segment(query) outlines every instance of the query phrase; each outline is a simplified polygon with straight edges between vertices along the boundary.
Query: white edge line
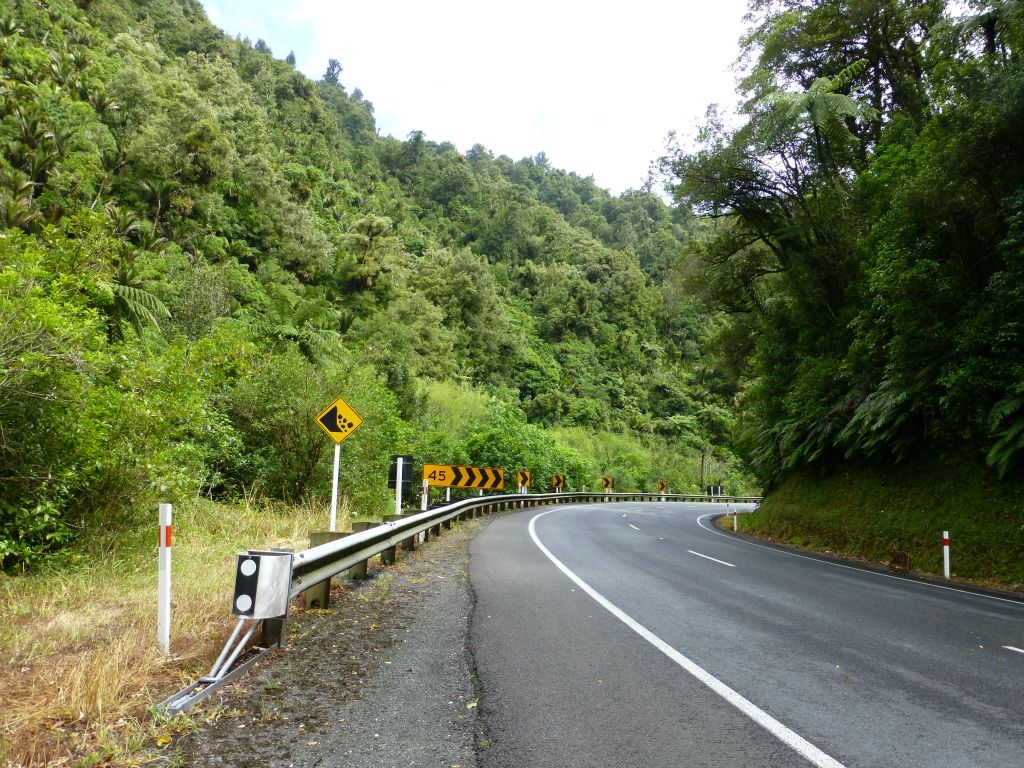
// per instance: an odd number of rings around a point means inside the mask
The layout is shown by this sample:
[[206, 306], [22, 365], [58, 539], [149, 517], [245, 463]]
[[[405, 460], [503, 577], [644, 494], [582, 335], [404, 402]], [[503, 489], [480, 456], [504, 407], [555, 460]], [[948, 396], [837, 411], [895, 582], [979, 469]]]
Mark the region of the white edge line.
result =
[[745, 715], [763, 727], [818, 768], [845, 768], [842, 764], [758, 707], [671, 646], [609, 601], [585, 582], [552, 554], [538, 538], [535, 525], [537, 520], [556, 510], [549, 510], [532, 517], [528, 527], [529, 533], [536, 546], [564, 574], [604, 608], [670, 659]]
[[635, 530], [640, 531], [641, 529], [631, 523], [630, 523], [628, 525]]
[[698, 556], [729, 567], [736, 567], [735, 565], [712, 557], [703, 554], [692, 550], [686, 550], [691, 554]]
[[720, 513], [708, 513], [697, 518], [698, 525], [708, 532], [725, 537], [738, 542], [770, 551], [779, 554], [812, 561], [823, 565], [852, 570], [869, 575], [896, 580], [904, 583], [959, 593], [966, 595], [1013, 604], [1019, 606], [1024, 605], [1021, 601], [932, 583], [879, 572], [872, 570], [830, 561], [756, 543], [740, 537], [717, 531], [704, 525], [702, 521], [706, 518]]
[[1012, 646], [1007, 645], [1005, 646], [1001, 646], [1005, 649], [1019, 653], [1024, 654], [1024, 649], [1019, 648]]

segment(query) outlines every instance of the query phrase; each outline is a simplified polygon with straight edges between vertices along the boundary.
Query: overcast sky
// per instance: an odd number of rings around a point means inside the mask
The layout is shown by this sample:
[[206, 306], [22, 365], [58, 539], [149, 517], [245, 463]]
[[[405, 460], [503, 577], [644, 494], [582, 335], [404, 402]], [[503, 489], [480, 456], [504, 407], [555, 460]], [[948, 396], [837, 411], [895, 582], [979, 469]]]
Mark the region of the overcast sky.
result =
[[403, 138], [419, 129], [432, 141], [452, 141], [463, 153], [476, 143], [516, 159], [545, 152], [552, 165], [587, 176], [616, 193], [642, 185], [650, 162], [660, 154], [668, 131], [691, 134], [710, 103], [733, 105], [736, 74], [729, 69], [737, 56], [746, 0], [633, 0], [611, 4], [573, 0], [520, 0], [497, 3], [484, 0], [389, 0], [385, 2], [338, 0], [202, 0], [211, 20], [230, 34], [265, 40], [279, 59], [294, 51], [299, 69], [312, 78], [321, 78], [331, 57], [342, 63], [341, 82], [350, 92], [358, 87], [374, 105], [379, 133]]

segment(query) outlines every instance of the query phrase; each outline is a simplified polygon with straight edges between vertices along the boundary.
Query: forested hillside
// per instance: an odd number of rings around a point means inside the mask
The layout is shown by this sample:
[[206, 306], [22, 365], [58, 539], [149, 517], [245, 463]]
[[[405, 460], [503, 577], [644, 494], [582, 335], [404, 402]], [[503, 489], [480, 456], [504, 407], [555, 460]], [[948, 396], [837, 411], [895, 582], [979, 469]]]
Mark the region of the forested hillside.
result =
[[879, 465], [957, 455], [966, 474], [988, 465], [992, 477], [1020, 478], [1024, 445], [1024, 19], [1024, 4], [1014, 1], [881, 0], [872, 4], [831, 0], [754, 0], [741, 54], [749, 66], [741, 87], [741, 126], [730, 127], [712, 112], [695, 148], [680, 149], [665, 160], [678, 200], [688, 209], [717, 221], [714, 236], [699, 245], [710, 298], [729, 316], [724, 333], [734, 344], [723, 346], [742, 385], [740, 442], [758, 474], [770, 487], [796, 468], [832, 469], [846, 464]]
[[588, 486], [601, 474], [615, 474], [622, 488], [650, 488], [662, 478], [679, 490], [695, 490], [702, 480], [725, 480], [735, 492], [749, 487], [727, 447], [736, 382], [709, 363], [705, 352], [720, 323], [700, 308], [684, 246], [704, 225], [644, 190], [613, 197], [585, 177], [552, 168], [543, 155], [517, 161], [476, 146], [466, 153], [417, 133], [402, 141], [377, 136], [372, 105], [357, 88], [348, 92], [337, 60], [317, 82], [294, 70], [294, 57], [227, 36], [210, 25], [196, 0], [0, 0], [0, 563], [5, 569], [29, 564], [88, 533], [101, 538], [135, 527], [155, 501], [208, 496], [226, 501], [252, 492], [290, 501], [322, 493], [329, 480], [328, 444], [312, 417], [342, 394], [367, 422], [343, 447], [342, 493], [359, 511], [381, 513], [389, 454], [412, 453], [420, 460], [477, 463], [568, 474], [570, 487]]

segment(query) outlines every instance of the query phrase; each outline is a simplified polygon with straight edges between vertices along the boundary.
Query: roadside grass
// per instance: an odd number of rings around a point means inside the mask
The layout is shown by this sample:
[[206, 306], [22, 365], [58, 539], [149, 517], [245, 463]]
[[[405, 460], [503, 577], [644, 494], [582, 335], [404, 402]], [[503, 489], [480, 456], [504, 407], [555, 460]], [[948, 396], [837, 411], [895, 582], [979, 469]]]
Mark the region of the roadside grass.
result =
[[[104, 536], [85, 537], [93, 543], [27, 575], [0, 574], [0, 718], [0, 766], [87, 766], [99, 764], [131, 764], [138, 751], [192, 725], [185, 715], [168, 722], [156, 717], [150, 707], [207, 670], [234, 624], [230, 609], [235, 553], [251, 547], [307, 547], [310, 532], [325, 529], [329, 511], [321, 504], [283, 505], [247, 498], [230, 506], [199, 499], [174, 505], [172, 654], [165, 658], [156, 647], [157, 518], [148, 530], [104, 543]], [[339, 510], [339, 529], [344, 529], [351, 516], [344, 503]]]
[[808, 471], [792, 475], [770, 493], [755, 513], [740, 516], [739, 524], [744, 531], [801, 547], [889, 564], [897, 553], [908, 553], [912, 570], [942, 576], [942, 532], [948, 529], [951, 541], [951, 570], [953, 577], [1001, 588], [1024, 589], [1024, 482], [998, 482], [979, 461], [962, 455], [887, 466], [850, 466], [828, 476]]

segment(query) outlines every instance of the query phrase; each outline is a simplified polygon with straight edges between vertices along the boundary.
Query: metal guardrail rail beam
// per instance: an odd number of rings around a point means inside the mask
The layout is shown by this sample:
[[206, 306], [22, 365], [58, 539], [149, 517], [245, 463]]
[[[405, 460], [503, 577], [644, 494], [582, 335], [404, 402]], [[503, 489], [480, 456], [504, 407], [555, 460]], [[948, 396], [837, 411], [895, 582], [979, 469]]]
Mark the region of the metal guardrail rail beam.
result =
[[[761, 496], [716, 496], [680, 494], [603, 492], [568, 492], [553, 494], [512, 494], [470, 498], [414, 514], [293, 554], [289, 599], [293, 599], [310, 588], [413, 537], [454, 519], [490, 512], [565, 504], [607, 503], [622, 501], [760, 503]], [[281, 644], [276, 643], [246, 651], [245, 646], [251, 641], [260, 620], [254, 621], [246, 632], [242, 631], [247, 620], [239, 619], [235, 629], [209, 673], [159, 704], [156, 709], [167, 714], [182, 712], [235, 678], [261, 657]]]

